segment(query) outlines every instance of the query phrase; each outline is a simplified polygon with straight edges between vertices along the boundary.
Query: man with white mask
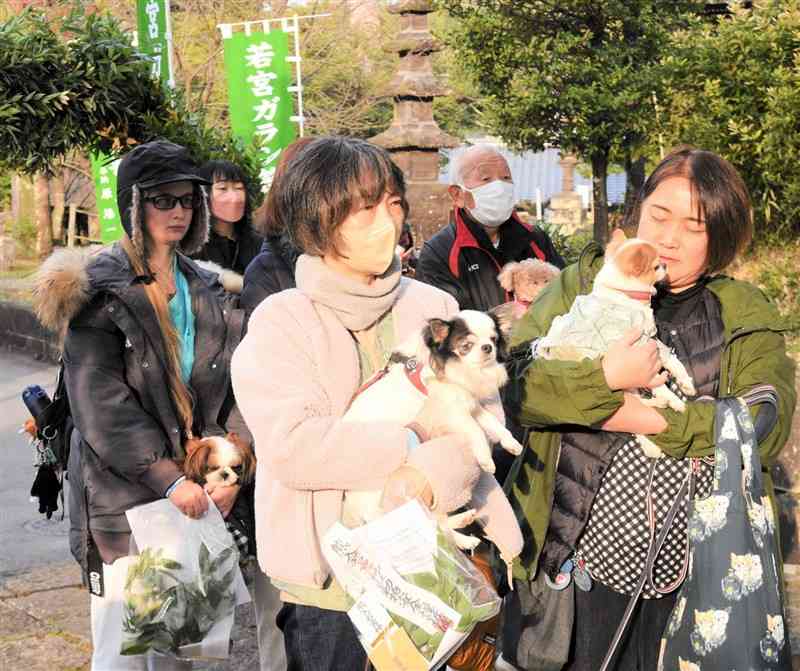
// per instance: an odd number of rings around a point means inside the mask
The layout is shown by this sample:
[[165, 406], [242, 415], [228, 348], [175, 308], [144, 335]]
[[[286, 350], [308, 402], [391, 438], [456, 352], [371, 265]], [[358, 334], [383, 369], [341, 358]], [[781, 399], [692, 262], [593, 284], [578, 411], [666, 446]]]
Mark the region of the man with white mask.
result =
[[447, 188], [454, 205], [451, 223], [442, 229], [423, 245], [415, 277], [452, 294], [461, 308], [485, 311], [513, 299], [499, 284], [497, 276], [504, 263], [538, 257], [563, 269], [564, 262], [545, 232], [521, 221], [514, 213], [515, 198], [513, 180], [507, 161], [495, 146], [480, 144], [469, 147], [457, 155], [451, 174], [454, 182]]

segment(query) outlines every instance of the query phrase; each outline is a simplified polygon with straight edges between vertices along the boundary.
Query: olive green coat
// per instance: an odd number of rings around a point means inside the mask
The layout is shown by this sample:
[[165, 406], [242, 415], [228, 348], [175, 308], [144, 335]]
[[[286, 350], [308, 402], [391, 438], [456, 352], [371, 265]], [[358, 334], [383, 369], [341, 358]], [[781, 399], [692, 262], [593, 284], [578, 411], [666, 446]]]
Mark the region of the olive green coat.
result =
[[[549, 523], [560, 443], [560, 429], [563, 425], [598, 426], [622, 405], [624, 393], [608, 389], [599, 359], [576, 362], [554, 361], [536, 358], [525, 372], [520, 421], [532, 429], [520, 468], [509, 487], [509, 496], [521, 522], [525, 545], [514, 574], [517, 579], [533, 578]], [[760, 446], [762, 465], [767, 468], [771, 466], [788, 438], [796, 399], [794, 382], [795, 364], [786, 354], [782, 332], [789, 328], [776, 308], [759, 289], [747, 283], [723, 276], [715, 276], [706, 285], [720, 301], [725, 336], [719, 387], [721, 395], [741, 395], [757, 384], [771, 384], [776, 388], [779, 398], [779, 413], [777, 426]], [[517, 349], [546, 334], [554, 317], [567, 312], [576, 296], [590, 292], [594, 277], [604, 262], [599, 246], [591, 245], [585, 249], [577, 263], [565, 269], [541, 294], [516, 327], [512, 336], [511, 349]], [[659, 408], [669, 425], [665, 432], [649, 437], [667, 454], [677, 458], [713, 455], [714, 403], [689, 401], [685, 413]], [[772, 495], [772, 480], [767, 474], [766, 485]]]

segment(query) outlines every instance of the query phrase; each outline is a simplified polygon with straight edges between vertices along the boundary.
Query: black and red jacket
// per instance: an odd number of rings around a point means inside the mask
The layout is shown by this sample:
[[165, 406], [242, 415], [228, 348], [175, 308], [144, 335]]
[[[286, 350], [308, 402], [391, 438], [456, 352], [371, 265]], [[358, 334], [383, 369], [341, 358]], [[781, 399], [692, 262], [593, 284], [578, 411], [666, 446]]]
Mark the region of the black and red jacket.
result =
[[423, 245], [416, 271], [416, 278], [446, 291], [455, 298], [461, 309], [472, 309], [485, 311], [513, 299], [500, 285], [496, 278], [505, 263], [537, 257], [562, 269], [566, 263], [555, 249], [548, 235], [539, 228], [522, 222], [515, 214], [499, 227], [499, 245], [495, 247], [481, 225], [477, 223], [462, 209], [455, 209], [454, 221], [439, 231]]

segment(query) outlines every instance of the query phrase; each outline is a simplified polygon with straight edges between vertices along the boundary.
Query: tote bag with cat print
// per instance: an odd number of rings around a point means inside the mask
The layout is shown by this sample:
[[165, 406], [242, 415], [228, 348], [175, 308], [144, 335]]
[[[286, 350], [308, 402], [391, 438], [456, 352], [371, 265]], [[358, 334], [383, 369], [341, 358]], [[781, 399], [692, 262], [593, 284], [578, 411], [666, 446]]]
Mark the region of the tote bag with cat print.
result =
[[728, 398], [717, 401], [715, 420], [715, 463], [714, 486], [710, 496], [691, 502], [688, 529], [690, 545], [688, 576], [682, 588], [664, 633], [658, 667], [659, 671], [790, 671], [791, 653], [786, 631], [772, 506], [763, 486], [761, 467], [753, 426], [747, 406], [742, 399]]

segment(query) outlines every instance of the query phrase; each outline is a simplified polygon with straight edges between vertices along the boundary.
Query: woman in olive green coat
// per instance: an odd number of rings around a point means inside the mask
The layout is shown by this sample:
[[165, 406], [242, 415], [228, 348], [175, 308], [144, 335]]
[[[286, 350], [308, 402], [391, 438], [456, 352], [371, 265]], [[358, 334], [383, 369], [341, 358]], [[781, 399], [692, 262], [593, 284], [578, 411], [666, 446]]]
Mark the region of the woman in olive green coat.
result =
[[[576, 590], [574, 631], [569, 671], [598, 670], [642, 570], [648, 544], [645, 495], [655, 502], [657, 528], [677, 494], [676, 478], [694, 465], [698, 496], [710, 490], [714, 447], [714, 403], [691, 399], [685, 412], [647, 407], [623, 389], [652, 387], [663, 382], [652, 347], [634, 347], [632, 338], [613, 344], [603, 359], [563, 362], [534, 357], [522, 380], [521, 422], [532, 429], [522, 464], [510, 481], [510, 499], [520, 515], [526, 543], [514, 578], [531, 581], [539, 568], [553, 578], [569, 559], [587, 570], [589, 591]], [[748, 245], [753, 228], [747, 190], [734, 167], [710, 152], [683, 148], [664, 159], [645, 184], [631, 221], [638, 225], [637, 236], [654, 243], [667, 270], [666, 288], [653, 300], [659, 338], [671, 346], [695, 378], [702, 393], [717, 397], [742, 395], [757, 385], [769, 384], [776, 388], [780, 404], [775, 428], [759, 444], [762, 464], [767, 473], [788, 438], [795, 404], [794, 362], [786, 356], [782, 332], [788, 329], [776, 309], [756, 287], [719, 274]], [[603, 262], [602, 250], [593, 244], [544, 291], [515, 329], [512, 348], [527, 348], [546, 333], [555, 317], [567, 312], [577, 295], [588, 293]], [[676, 594], [646, 593], [632, 620], [627, 639], [620, 647], [613, 669], [655, 669], [658, 643]], [[654, 575], [656, 585], [680, 582], [686, 527], [686, 505], [684, 500], [666, 541], [672, 552], [662, 552]], [[644, 474], [650, 466], [629, 433], [648, 434], [665, 455], [656, 466], [652, 491]]]

